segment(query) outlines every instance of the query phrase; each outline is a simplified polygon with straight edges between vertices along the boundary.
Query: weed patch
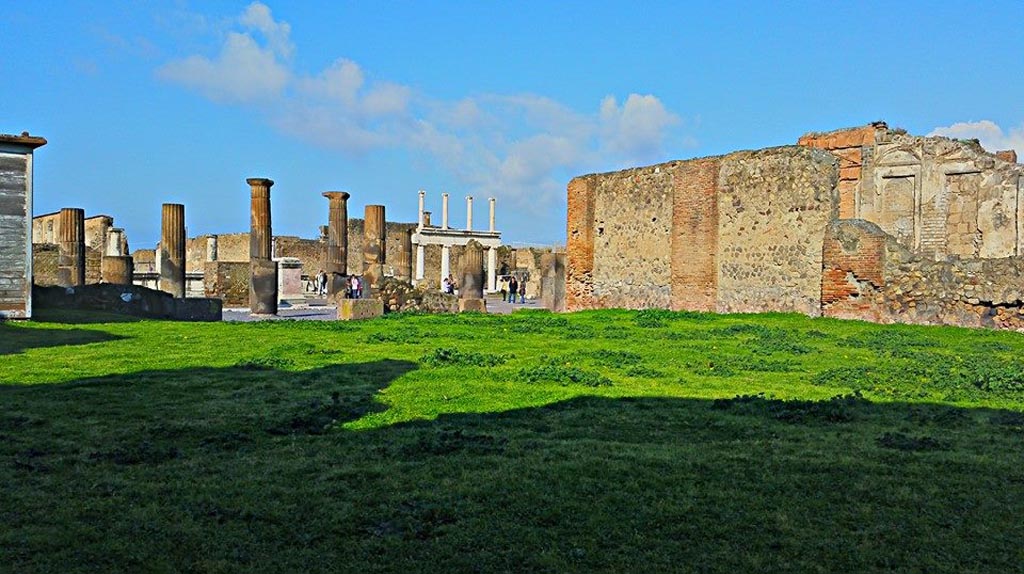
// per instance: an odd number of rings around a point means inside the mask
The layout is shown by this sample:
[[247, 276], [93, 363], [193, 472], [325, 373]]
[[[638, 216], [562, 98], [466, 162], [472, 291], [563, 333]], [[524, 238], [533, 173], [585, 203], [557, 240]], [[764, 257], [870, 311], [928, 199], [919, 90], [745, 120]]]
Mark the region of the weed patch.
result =
[[424, 364], [437, 367], [446, 366], [464, 366], [493, 367], [507, 362], [511, 356], [467, 351], [463, 351], [453, 347], [437, 348], [424, 356], [419, 360]]

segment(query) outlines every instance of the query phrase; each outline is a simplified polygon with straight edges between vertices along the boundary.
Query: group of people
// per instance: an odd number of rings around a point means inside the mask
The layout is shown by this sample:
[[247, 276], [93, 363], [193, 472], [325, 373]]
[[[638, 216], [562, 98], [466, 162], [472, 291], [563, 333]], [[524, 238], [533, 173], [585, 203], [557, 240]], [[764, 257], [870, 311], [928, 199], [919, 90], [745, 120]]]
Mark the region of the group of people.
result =
[[450, 274], [442, 280], [442, 292], [448, 294], [455, 294], [456, 287], [455, 278]]
[[[358, 299], [362, 298], [363, 290], [362, 282], [359, 277], [352, 275], [345, 279], [345, 297], [351, 299]], [[321, 268], [315, 276], [313, 287], [318, 296], [327, 296], [328, 288], [329, 275]]]
[[526, 285], [526, 281], [518, 281], [514, 275], [508, 275], [501, 278], [499, 290], [502, 296], [502, 300], [511, 303], [515, 304], [517, 293], [521, 304], [525, 304]]

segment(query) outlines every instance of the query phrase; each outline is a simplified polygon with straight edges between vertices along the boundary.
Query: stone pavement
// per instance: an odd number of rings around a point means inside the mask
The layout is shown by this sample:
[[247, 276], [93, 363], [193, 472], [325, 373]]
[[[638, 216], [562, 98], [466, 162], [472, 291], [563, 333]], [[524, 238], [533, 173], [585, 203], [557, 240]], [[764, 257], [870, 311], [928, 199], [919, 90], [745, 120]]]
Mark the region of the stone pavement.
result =
[[[223, 321], [244, 322], [266, 320], [337, 320], [337, 307], [328, 304], [326, 299], [308, 298], [305, 303], [292, 305], [280, 303], [277, 316], [253, 316], [247, 308], [227, 308], [223, 310]], [[536, 309], [543, 308], [538, 300], [527, 299], [526, 304], [503, 302], [497, 294], [486, 296], [488, 313], [501, 314], [507, 314], [519, 309]]]

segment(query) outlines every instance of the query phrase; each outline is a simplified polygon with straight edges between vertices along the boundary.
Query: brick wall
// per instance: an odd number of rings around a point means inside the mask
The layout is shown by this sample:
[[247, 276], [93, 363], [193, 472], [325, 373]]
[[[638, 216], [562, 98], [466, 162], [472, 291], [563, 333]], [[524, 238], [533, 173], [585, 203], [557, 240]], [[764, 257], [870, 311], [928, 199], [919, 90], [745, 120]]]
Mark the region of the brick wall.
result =
[[249, 262], [234, 262], [216, 261], [204, 264], [204, 287], [206, 297], [217, 298], [224, 300], [224, 307], [249, 307], [249, 288], [251, 271]]
[[799, 138], [798, 145], [831, 151], [839, 160], [839, 218], [856, 218], [856, 196], [860, 181], [863, 164], [863, 147], [874, 145], [878, 132], [884, 132], [887, 128], [883, 121], [864, 126], [837, 130], [824, 133], [809, 133]]
[[867, 320], [880, 322], [885, 313], [878, 304], [881, 291], [885, 284], [885, 263], [888, 242], [894, 240], [875, 224], [861, 220], [839, 220], [829, 224], [823, 243], [823, 266], [821, 290], [822, 314], [831, 317]]
[[568, 185], [567, 236], [566, 250], [567, 254], [566, 275], [566, 307], [568, 311], [574, 311], [599, 307], [593, 293], [594, 249], [595, 220], [594, 215], [594, 193], [599, 176], [592, 175], [574, 178]]
[[715, 157], [681, 162], [676, 170], [673, 185], [673, 206], [671, 244], [671, 310], [716, 311], [717, 282], [718, 220], [717, 187], [720, 165], [720, 158]]

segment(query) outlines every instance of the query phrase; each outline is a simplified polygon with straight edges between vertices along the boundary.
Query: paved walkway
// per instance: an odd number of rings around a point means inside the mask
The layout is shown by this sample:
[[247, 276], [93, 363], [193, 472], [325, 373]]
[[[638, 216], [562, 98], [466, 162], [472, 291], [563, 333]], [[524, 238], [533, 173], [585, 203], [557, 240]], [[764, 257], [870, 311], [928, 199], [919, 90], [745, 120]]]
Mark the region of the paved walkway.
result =
[[[223, 321], [244, 322], [266, 320], [337, 320], [337, 307], [329, 305], [326, 299], [308, 298], [305, 303], [290, 305], [283, 303], [279, 305], [278, 314], [274, 316], [255, 316], [250, 314], [248, 308], [224, 308], [223, 315]], [[487, 297], [487, 313], [502, 314], [507, 314], [519, 309], [537, 309], [542, 308], [539, 301], [528, 299], [525, 304], [503, 302], [498, 295], [491, 295]]]

